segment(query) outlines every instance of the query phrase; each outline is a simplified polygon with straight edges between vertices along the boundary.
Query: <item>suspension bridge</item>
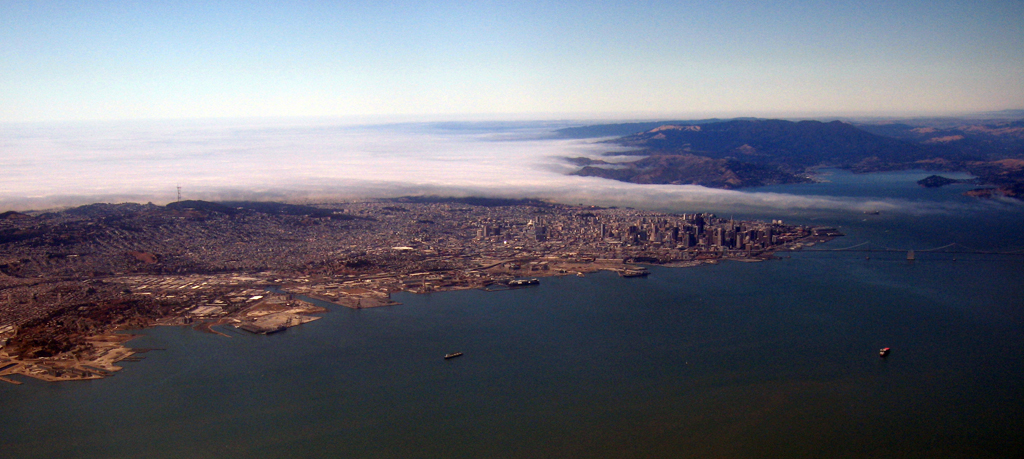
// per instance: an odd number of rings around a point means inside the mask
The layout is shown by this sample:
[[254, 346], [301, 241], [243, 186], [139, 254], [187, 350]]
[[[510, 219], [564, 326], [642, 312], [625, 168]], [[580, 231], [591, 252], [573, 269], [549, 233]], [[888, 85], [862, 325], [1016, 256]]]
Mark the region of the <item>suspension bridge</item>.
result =
[[866, 241], [852, 246], [840, 248], [825, 248], [821, 247], [807, 248], [801, 250], [805, 252], [898, 252], [911, 254], [916, 253], [970, 254], [1005, 255], [1024, 255], [1024, 247], [1014, 249], [998, 250], [986, 250], [970, 247], [963, 244], [954, 242], [939, 247], [920, 249], [922, 248], [898, 248], [886, 246], [869, 241]]

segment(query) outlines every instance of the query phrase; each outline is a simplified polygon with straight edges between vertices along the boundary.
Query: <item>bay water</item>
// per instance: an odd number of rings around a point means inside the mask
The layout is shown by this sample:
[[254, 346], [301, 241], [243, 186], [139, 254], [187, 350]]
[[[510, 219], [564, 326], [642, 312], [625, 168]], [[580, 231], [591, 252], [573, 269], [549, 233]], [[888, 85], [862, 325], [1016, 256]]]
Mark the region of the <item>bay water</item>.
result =
[[[828, 184], [776, 186], [761, 191], [791, 194], [899, 198], [931, 209], [920, 214], [814, 210], [788, 212], [786, 221], [839, 227], [847, 236], [810, 249], [844, 248], [866, 242], [895, 249], [916, 250], [916, 262], [907, 262], [905, 252], [803, 251], [780, 253], [778, 259], [759, 263], [727, 262], [693, 268], [651, 267], [651, 277], [623, 279], [611, 273], [542, 278], [540, 286], [499, 292], [469, 291], [394, 295], [400, 306], [360, 310], [331, 307], [321, 320], [264, 337], [226, 329], [231, 338], [171, 326], [144, 330], [129, 346], [154, 349], [110, 379], [56, 384], [23, 379], [24, 385], [0, 384], [0, 457], [772, 457], [1011, 457], [1024, 450], [1024, 270], [1022, 205], [1006, 201], [980, 201], [960, 195], [966, 185], [923, 190], [913, 182], [927, 175], [917, 171], [860, 176], [833, 170]], [[951, 253], [927, 250], [954, 242], [981, 251], [1003, 251], [1017, 254]], [[887, 360], [877, 356], [881, 347], [893, 348]], [[443, 360], [449, 352], [464, 352], [461, 358]]]

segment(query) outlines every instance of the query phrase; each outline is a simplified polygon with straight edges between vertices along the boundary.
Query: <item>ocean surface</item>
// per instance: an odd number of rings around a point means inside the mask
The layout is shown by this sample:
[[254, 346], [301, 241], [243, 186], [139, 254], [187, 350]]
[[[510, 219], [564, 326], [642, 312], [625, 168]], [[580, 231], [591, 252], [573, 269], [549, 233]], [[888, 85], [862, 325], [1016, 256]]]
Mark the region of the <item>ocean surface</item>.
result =
[[[403, 305], [364, 310], [333, 307], [321, 320], [266, 337], [223, 329], [231, 338], [171, 327], [147, 329], [130, 346], [155, 349], [110, 379], [54, 384], [25, 379], [23, 385], [0, 384], [0, 457], [165, 458], [306, 457], [597, 457], [1020, 457], [1024, 449], [1024, 208], [1019, 202], [978, 200], [961, 196], [967, 184], [925, 190], [914, 182], [930, 174], [918, 171], [864, 175], [821, 170], [825, 183], [771, 187], [745, 193], [793, 200], [830, 198], [858, 206], [767, 207], [734, 212], [735, 218], [784, 218], [789, 222], [839, 227], [847, 236], [803, 251], [779, 253], [779, 259], [758, 263], [729, 262], [694, 268], [651, 268], [651, 277], [623, 279], [609, 273], [543, 278], [538, 287], [496, 292], [472, 291], [393, 295]], [[851, 247], [865, 242], [897, 252], [815, 251]], [[694, 212], [700, 202], [658, 202], [661, 209]], [[1015, 252], [1011, 254], [953, 253], [928, 250], [952, 243], [961, 250]], [[730, 212], [729, 203], [707, 202], [714, 212]], [[873, 215], [858, 209], [894, 204]], [[881, 347], [893, 348], [887, 360], [877, 356]], [[443, 360], [448, 352], [464, 352], [463, 358]], [[907, 262], [905, 249], [916, 251], [916, 262]]]

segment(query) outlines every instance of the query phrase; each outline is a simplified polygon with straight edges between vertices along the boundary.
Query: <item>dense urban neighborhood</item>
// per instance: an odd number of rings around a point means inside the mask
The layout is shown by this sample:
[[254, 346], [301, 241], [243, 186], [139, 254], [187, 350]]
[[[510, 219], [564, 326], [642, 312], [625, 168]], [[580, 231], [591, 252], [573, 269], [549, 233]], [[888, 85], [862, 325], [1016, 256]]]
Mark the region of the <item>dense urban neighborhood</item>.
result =
[[461, 289], [501, 289], [532, 285], [537, 277], [611, 270], [628, 277], [648, 274], [643, 264], [691, 266], [731, 259], [749, 261], [767, 259], [778, 250], [791, 250], [840, 236], [834, 228], [787, 225], [780, 221], [736, 221], [709, 214], [668, 214], [635, 209], [574, 206], [527, 200], [425, 198], [421, 197], [314, 205], [249, 202], [180, 201], [163, 206], [151, 204], [96, 204], [54, 212], [0, 213], [0, 341], [0, 376], [16, 373], [51, 380], [99, 378], [119, 369], [114, 364], [139, 352], [120, 345], [130, 337], [115, 331], [158, 325], [192, 326], [215, 334], [222, 325], [256, 333], [271, 333], [316, 319], [309, 314], [327, 311], [312, 299], [355, 309], [395, 304], [389, 295], [401, 291], [421, 293]]

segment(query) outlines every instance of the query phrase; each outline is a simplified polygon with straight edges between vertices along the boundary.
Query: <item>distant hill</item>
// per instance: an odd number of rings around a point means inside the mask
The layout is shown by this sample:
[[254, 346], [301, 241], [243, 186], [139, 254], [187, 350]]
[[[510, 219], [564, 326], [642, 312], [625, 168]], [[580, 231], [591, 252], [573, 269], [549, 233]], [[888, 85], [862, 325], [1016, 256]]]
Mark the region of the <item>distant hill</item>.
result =
[[590, 162], [577, 172], [577, 175], [599, 177], [641, 184], [692, 184], [715, 188], [731, 189], [744, 187], [806, 182], [811, 180], [806, 177], [786, 172], [774, 166], [744, 162], [733, 159], [713, 158], [688, 154], [655, 154], [630, 163], [610, 165], [603, 162]]
[[858, 128], [876, 134], [925, 145], [941, 145], [978, 160], [994, 160], [1024, 155], [1024, 120], [1006, 121], [981, 121], [966, 119], [962, 120], [944, 120], [934, 123], [925, 123], [910, 121], [898, 123], [869, 123], [857, 124]]
[[32, 217], [26, 214], [14, 211], [7, 211], [0, 214], [0, 220], [12, 220], [27, 219], [31, 219]]
[[1018, 162], [1001, 160], [1024, 159], [1024, 121], [993, 121], [988, 125], [972, 124], [950, 127], [951, 120], [943, 119], [943, 128], [895, 123], [880, 123], [856, 125], [839, 121], [795, 121], [747, 118], [743, 119], [628, 123], [561, 129], [559, 135], [581, 137], [585, 135], [633, 131], [611, 142], [636, 149], [613, 154], [644, 156], [636, 161], [612, 164], [586, 158], [569, 158], [581, 168], [574, 175], [601, 177], [634, 183], [669, 184], [698, 184], [711, 187], [734, 188], [806, 181], [807, 169], [817, 167], [838, 167], [860, 172], [917, 169], [971, 172], [983, 178], [983, 182], [998, 185], [1005, 195], [1020, 196]]
[[158, 206], [151, 204], [124, 203], [120, 204], [100, 203], [95, 203], [64, 210], [63, 213], [88, 218], [122, 217], [127, 215], [158, 208]]
[[867, 169], [878, 168], [878, 163], [887, 164], [912, 162], [941, 156], [947, 157], [956, 153], [939, 146], [927, 146], [870, 133], [847, 123], [839, 122], [768, 120], [731, 120], [700, 125], [664, 125], [645, 132], [620, 138], [618, 143], [643, 148], [643, 154], [667, 154], [686, 152], [716, 158], [733, 158], [745, 162], [774, 165], [793, 171], [800, 171], [807, 167], [822, 165]]

